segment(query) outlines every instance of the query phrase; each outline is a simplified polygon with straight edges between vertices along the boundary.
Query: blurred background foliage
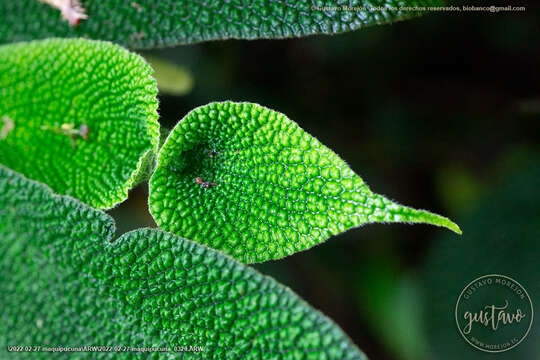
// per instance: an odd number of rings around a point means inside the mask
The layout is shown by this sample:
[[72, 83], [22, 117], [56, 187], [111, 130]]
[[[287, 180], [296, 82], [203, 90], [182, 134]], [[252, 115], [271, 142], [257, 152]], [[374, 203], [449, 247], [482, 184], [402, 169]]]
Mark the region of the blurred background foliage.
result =
[[[518, 360], [540, 358], [538, 321], [526, 340], [515, 349], [495, 356], [475, 350], [461, 339], [454, 322], [454, 306], [461, 289], [472, 280], [487, 273], [500, 273], [516, 278], [529, 292], [535, 305], [540, 305], [540, 208], [540, 141], [540, 17], [533, 4], [517, 3], [529, 6], [525, 13], [432, 13], [417, 19], [336, 36], [276, 41], [236, 41], [216, 42], [145, 52], [145, 56], [158, 57], [180, 67], [192, 82], [182, 88], [183, 96], [160, 94], [161, 124], [170, 129], [191, 109], [213, 101], [230, 100], [255, 102], [283, 112], [341, 156], [374, 190], [407, 205], [432, 210], [456, 220], [465, 234], [460, 237], [438, 228], [419, 225], [370, 225], [344, 233], [313, 249], [278, 261], [255, 265], [259, 270], [285, 283], [314, 306], [336, 321], [371, 359], [396, 360], [501, 358]], [[144, 184], [133, 190], [128, 201], [110, 212], [117, 220], [119, 233], [142, 226], [156, 226], [147, 211], [147, 189]], [[456, 6], [473, 2], [453, 1]], [[509, 5], [495, 0], [492, 5]]]

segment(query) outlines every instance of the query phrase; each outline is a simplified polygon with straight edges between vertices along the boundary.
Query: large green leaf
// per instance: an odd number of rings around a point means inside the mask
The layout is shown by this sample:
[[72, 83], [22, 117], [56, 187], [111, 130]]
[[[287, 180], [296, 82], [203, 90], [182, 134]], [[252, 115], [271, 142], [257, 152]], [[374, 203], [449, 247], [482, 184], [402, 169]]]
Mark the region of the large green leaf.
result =
[[342, 159], [284, 115], [256, 104], [224, 102], [210, 104], [193, 110], [174, 128], [159, 153], [157, 168], [150, 181], [150, 211], [161, 228], [221, 250], [247, 263], [277, 259], [311, 247], [334, 235], [366, 223], [391, 222], [427, 223], [446, 227], [460, 234], [459, 227], [446, 218], [423, 210], [417, 210], [399, 205], [371, 191], [358, 175], [353, 172]]
[[59, 10], [37, 0], [0, 0], [0, 43], [58, 36], [63, 37], [81, 36], [112, 41], [134, 48], [144, 48], [232, 38], [244, 39], [293, 37], [315, 34], [331, 34], [354, 30], [370, 25], [387, 23], [419, 15], [418, 11], [399, 10], [400, 7], [425, 7], [442, 5], [442, 0], [336, 0], [332, 1], [282, 0], [225, 1], [175, 0], [86, 0], [82, 2], [87, 18], [74, 27], [63, 20]]
[[71, 195], [95, 207], [109, 208], [125, 199], [130, 188], [138, 181], [157, 151], [159, 139], [159, 125], [157, 121], [157, 87], [151, 69], [141, 57], [110, 43], [78, 39], [69, 40], [54, 39], [1, 46], [0, 52], [0, 163], [22, 173], [27, 177], [44, 182], [58, 193]]
[[[153, 353], [154, 358], [257, 359], [366, 359], [337, 326], [319, 312], [311, 308], [289, 289], [224, 255], [188, 240], [157, 230], [143, 229], [128, 233], [113, 242], [114, 222], [108, 215], [88, 207], [71, 198], [55, 195], [44, 185], [28, 180], [6, 168], [0, 167], [0, 293], [0, 357], [5, 359], [7, 346], [52, 346], [171, 347], [203, 347], [203, 353]], [[76, 358], [110, 358], [110, 353], [76, 352]], [[50, 357], [52, 353], [19, 353], [20, 358]], [[118, 357], [132, 359], [136, 354], [129, 352], [114, 354]]]

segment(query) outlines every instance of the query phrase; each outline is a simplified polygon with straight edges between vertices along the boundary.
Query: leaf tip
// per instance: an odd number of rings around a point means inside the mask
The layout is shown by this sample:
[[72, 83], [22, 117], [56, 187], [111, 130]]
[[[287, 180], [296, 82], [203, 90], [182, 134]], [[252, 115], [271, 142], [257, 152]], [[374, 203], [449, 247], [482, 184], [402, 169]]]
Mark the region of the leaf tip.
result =
[[446, 228], [453, 231], [455, 233], [459, 235], [462, 235], [462, 231], [458, 225], [450, 220], [450, 219], [443, 217], [442, 217], [444, 220], [442, 224], [441, 225]]
[[[393, 217], [392, 222], [421, 223], [433, 225], [446, 228], [461, 236], [462, 232], [459, 226], [448, 218], [426, 210], [420, 210], [394, 203], [392, 204], [396, 207], [389, 210]], [[397, 221], [395, 215], [398, 215]]]
[[422, 222], [423, 222], [437, 226], [443, 227], [448, 229], [459, 235], [462, 235], [462, 231], [458, 225], [449, 219], [443, 216], [433, 213], [426, 211], [421, 211], [423, 216]]

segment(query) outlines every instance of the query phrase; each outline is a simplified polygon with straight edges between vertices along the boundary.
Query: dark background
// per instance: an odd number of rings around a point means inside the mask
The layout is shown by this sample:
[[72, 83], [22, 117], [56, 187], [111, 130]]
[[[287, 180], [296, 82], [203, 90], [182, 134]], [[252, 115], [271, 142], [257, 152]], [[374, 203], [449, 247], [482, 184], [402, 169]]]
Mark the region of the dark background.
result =
[[[456, 298], [467, 283], [489, 271], [507, 271], [516, 277], [540, 304], [539, 253], [529, 256], [526, 263], [513, 262], [509, 269], [504, 258], [486, 267], [481, 265], [490, 242], [481, 236], [494, 226], [489, 220], [497, 219], [506, 244], [519, 243], [527, 252], [527, 242], [539, 243], [540, 212], [536, 203], [523, 213], [523, 203], [538, 198], [540, 178], [526, 174], [538, 168], [540, 121], [540, 17], [536, 8], [521, 1], [509, 5], [528, 5], [527, 11], [516, 13], [430, 13], [423, 17], [389, 25], [373, 27], [347, 34], [274, 41], [230, 41], [206, 43], [151, 52], [190, 70], [196, 82], [192, 92], [182, 97], [160, 95], [161, 124], [171, 129], [191, 109], [213, 101], [230, 100], [255, 102], [282, 112], [342, 157], [376, 191], [409, 206], [427, 209], [450, 217], [463, 227], [464, 235], [460, 237], [426, 225], [368, 225], [333, 238], [311, 250], [255, 267], [289, 286], [315, 307], [337, 322], [360, 348], [372, 359], [441, 359], [451, 355], [452, 343], [462, 347], [460, 357], [474, 359], [487, 355], [471, 348], [460, 338], [454, 324], [436, 319], [452, 320]], [[112, 211], [121, 233], [142, 226], [155, 226], [146, 206], [147, 190], [144, 185], [133, 190], [128, 201]], [[490, 358], [531, 359], [540, 357], [540, 349], [531, 350], [540, 335], [536, 326], [519, 348]], [[449, 304], [429, 315], [430, 303], [449, 288]], [[530, 231], [513, 238], [516, 216]], [[512, 183], [524, 177], [525, 185], [512, 187]], [[528, 189], [520, 198], [511, 192]], [[497, 215], [500, 208], [515, 216]], [[452, 276], [466, 269], [467, 277]], [[509, 4], [495, 1], [486, 5]], [[480, 217], [492, 214], [484, 222]], [[506, 199], [519, 199], [511, 204]]]

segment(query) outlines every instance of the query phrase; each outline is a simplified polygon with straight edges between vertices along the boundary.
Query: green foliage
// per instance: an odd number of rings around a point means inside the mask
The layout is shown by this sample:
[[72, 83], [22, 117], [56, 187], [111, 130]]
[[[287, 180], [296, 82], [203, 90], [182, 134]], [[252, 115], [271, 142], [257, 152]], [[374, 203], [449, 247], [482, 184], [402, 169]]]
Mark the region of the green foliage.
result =
[[129, 190], [148, 170], [157, 151], [159, 138], [159, 125], [157, 121], [157, 87], [151, 69], [141, 57], [111, 43], [78, 39], [74, 40], [53, 39], [5, 46], [0, 47], [0, 163], [22, 173], [29, 178], [44, 182], [58, 193], [71, 195], [97, 208], [109, 208], [125, 199]]
[[[222, 254], [190, 241], [158, 230], [142, 229], [126, 234], [112, 243], [115, 223], [108, 215], [88, 207], [71, 198], [55, 195], [44, 185], [29, 180], [0, 166], [0, 291], [2, 305], [0, 309], [0, 354], [5, 357], [6, 345], [74, 346], [87, 345], [156, 347], [175, 346], [203, 346], [204, 353], [152, 353], [151, 358], [260, 359], [366, 359], [334, 323], [310, 307], [287, 288]], [[81, 352], [76, 354], [77, 358], [109, 358], [111, 353]], [[18, 354], [20, 358], [51, 357], [51, 353], [25, 353]], [[134, 352], [114, 354], [120, 358], [133, 358]]]
[[181, 67], [176, 64], [169, 62], [158, 57], [150, 56], [145, 56], [145, 60], [150, 64], [154, 71], [153, 75], [157, 82], [159, 91], [162, 93], [179, 96], [188, 94], [192, 90], [194, 82], [192, 74], [188, 70]]
[[[296, 37], [314, 34], [331, 34], [349, 31], [376, 24], [383, 24], [418, 16], [418, 12], [391, 10], [376, 10], [370, 11], [367, 7], [438, 6], [443, 3], [439, 0], [366, 0], [282, 1], [277, 0], [233, 1], [163, 0], [159, 1], [151, 0], [87, 0], [83, 2], [88, 18], [75, 26], [71, 26], [62, 19], [60, 11], [37, 0], [0, 0], [0, 43], [54, 37], [85, 37], [108, 40], [134, 48], [144, 48], [194, 43], [208, 40], [274, 38]], [[345, 10], [341, 7], [365, 7], [367, 10]], [[337, 6], [341, 10], [334, 10]]]
[[453, 214], [474, 204], [487, 186], [485, 183], [481, 183], [479, 179], [475, 178], [473, 174], [465, 168], [457, 166], [447, 166], [440, 169], [437, 174], [436, 179], [437, 190], [438, 194], [446, 208], [450, 210]]
[[[537, 307], [540, 302], [540, 284], [538, 277], [540, 246], [540, 219], [538, 181], [540, 177], [540, 164], [537, 158], [528, 160], [526, 167], [520, 171], [510, 171], [504, 181], [500, 182], [474, 206], [463, 211], [460, 222], [465, 230], [463, 241], [456, 242], [443, 235], [438, 238], [428, 256], [428, 260], [422, 272], [422, 282], [425, 290], [424, 315], [427, 343], [431, 346], [429, 359], [452, 360], [458, 358], [464, 360], [475, 360], [480, 358], [478, 354], [483, 354], [486, 359], [493, 358], [504, 360], [527, 359], [540, 359], [540, 348], [537, 339], [540, 332], [540, 324], [537, 320]], [[535, 311], [533, 324], [529, 334], [520, 345], [513, 349], [496, 355], [481, 353], [468, 344], [458, 333], [454, 316], [457, 297], [466, 285], [480, 276], [489, 274], [504, 274], [518, 281], [530, 295]], [[485, 304], [491, 304], [494, 299], [487, 299]], [[459, 268], [459, 271], [448, 271], [453, 268]]]
[[392, 222], [426, 223], [446, 227], [460, 234], [458, 226], [446, 218], [429, 212], [399, 205], [371, 191], [358, 175], [353, 172], [343, 160], [284, 115], [256, 104], [224, 102], [210, 104], [193, 110], [174, 128], [159, 153], [157, 167], [150, 181], [150, 210], [158, 225], [165, 230], [208, 245], [247, 263], [277, 259], [314, 246], [332, 236], [367, 223]]
[[403, 275], [399, 273], [398, 265], [388, 259], [375, 258], [362, 264], [360, 272], [356, 278], [358, 304], [366, 323], [376, 335], [379, 341], [393, 354], [396, 359], [407, 360], [421, 360], [430, 359], [426, 355], [428, 346], [421, 322], [421, 314], [424, 305], [420, 293], [417, 279], [412, 274]]

